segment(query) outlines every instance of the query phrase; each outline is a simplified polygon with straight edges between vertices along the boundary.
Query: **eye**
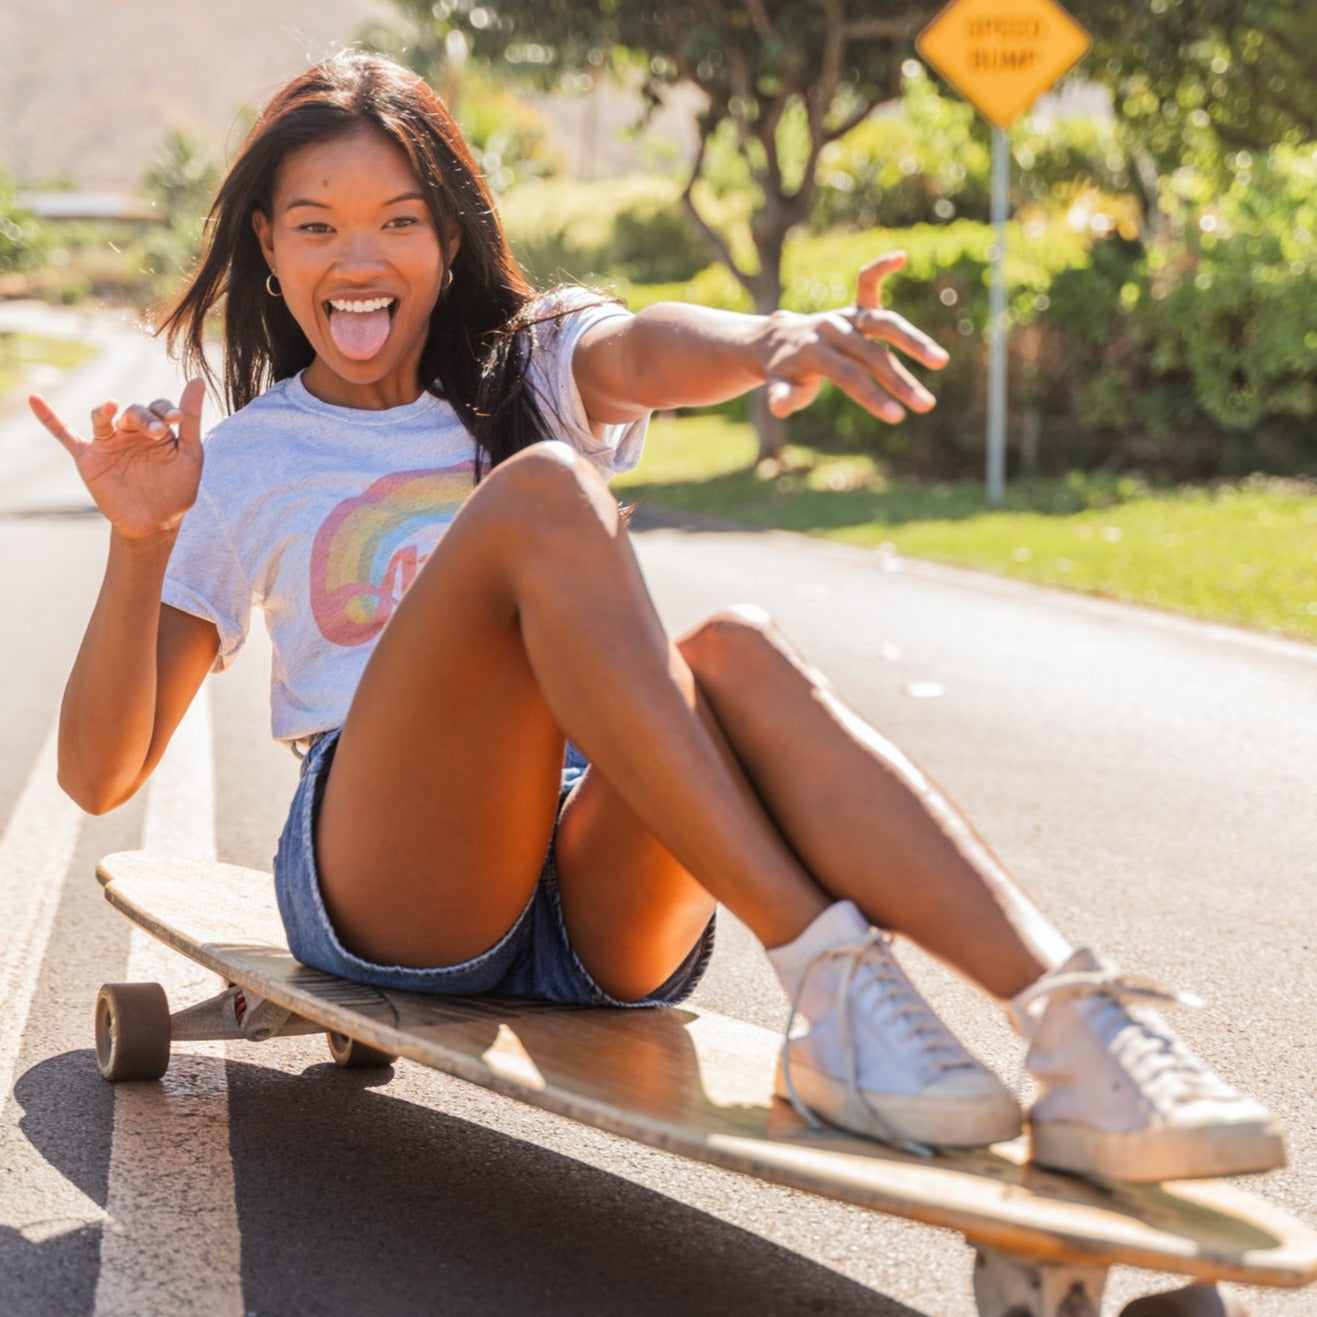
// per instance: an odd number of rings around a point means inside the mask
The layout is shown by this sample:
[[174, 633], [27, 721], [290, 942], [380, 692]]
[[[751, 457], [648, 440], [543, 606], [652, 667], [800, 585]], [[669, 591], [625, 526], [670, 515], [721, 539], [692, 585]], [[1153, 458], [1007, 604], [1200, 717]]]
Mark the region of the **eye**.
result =
[[309, 234], [326, 234], [332, 232], [330, 226], [326, 223], [322, 221], [307, 221], [296, 226], [296, 231]]
[[385, 228], [401, 228], [418, 226], [421, 222], [416, 216], [396, 216], [387, 221]]

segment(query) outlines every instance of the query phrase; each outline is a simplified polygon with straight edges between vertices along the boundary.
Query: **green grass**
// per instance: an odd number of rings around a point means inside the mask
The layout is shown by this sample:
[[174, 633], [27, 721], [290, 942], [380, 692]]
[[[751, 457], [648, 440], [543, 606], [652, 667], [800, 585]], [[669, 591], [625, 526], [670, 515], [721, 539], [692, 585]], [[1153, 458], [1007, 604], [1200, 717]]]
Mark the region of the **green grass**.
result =
[[71, 341], [21, 333], [0, 333], [0, 399], [19, 386], [34, 366], [46, 365], [64, 369], [75, 367], [95, 355], [95, 349]]
[[875, 460], [861, 455], [829, 455], [798, 447], [788, 448], [776, 469], [754, 471], [755, 440], [749, 427], [716, 415], [655, 421], [645, 457], [638, 469], [613, 483], [623, 498], [721, 518], [753, 527], [787, 529], [860, 545], [890, 544], [901, 553], [1179, 612], [1189, 616], [1264, 629], [1317, 641], [1317, 483], [1260, 478], [1208, 486], [1154, 487], [1136, 479], [1080, 476], [1013, 483], [1001, 510], [987, 511], [982, 482], [918, 485], [890, 481]]

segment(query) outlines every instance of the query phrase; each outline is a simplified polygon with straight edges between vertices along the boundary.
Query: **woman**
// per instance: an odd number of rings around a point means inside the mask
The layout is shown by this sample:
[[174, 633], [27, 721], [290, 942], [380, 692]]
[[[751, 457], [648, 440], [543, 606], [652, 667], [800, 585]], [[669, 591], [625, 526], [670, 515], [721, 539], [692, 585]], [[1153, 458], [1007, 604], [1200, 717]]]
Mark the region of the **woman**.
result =
[[1012, 1094], [957, 1042], [898, 967], [890, 935], [908, 936], [1014, 1007], [1042, 1093], [1030, 1121], [1034, 1157], [1079, 1172], [1141, 1180], [1262, 1169], [1283, 1161], [1282, 1141], [1264, 1110], [1214, 1079], [1156, 1017], [1126, 1003], [1137, 989], [1087, 950], [1074, 950], [1021, 893], [987, 846], [916, 767], [847, 708], [760, 612], [733, 609], [673, 641], [662, 631], [604, 476], [634, 463], [652, 409], [718, 403], [764, 383], [779, 415], [806, 406], [826, 378], [885, 421], [934, 404], [889, 348], [936, 369], [946, 353], [880, 304], [880, 283], [902, 258], [883, 257], [861, 272], [856, 305], [830, 314], [743, 316], [666, 303], [637, 315], [577, 289], [538, 296], [520, 274], [457, 126], [425, 83], [386, 61], [350, 54], [309, 70], [275, 95], [220, 189], [204, 258], [166, 322], [172, 344], [200, 371], [207, 316], [224, 301], [225, 387], [233, 413], [200, 445], [201, 381], [191, 380], [178, 404], [98, 408], [86, 443], [36, 398], [33, 409], [69, 450], [113, 529], [106, 579], [67, 689], [61, 725], [61, 781], [78, 802], [97, 813], [125, 801], [148, 776], [207, 672], [231, 660], [258, 605], [273, 635], [273, 732], [306, 756], [274, 871], [291, 950], [307, 963], [366, 982], [445, 993], [501, 993], [632, 1007], [683, 999], [704, 971], [720, 900], [758, 935], [807, 1029], [785, 1043], [779, 1087], [805, 1110], [863, 1134], [901, 1144], [976, 1145], [1014, 1136], [1021, 1118]]

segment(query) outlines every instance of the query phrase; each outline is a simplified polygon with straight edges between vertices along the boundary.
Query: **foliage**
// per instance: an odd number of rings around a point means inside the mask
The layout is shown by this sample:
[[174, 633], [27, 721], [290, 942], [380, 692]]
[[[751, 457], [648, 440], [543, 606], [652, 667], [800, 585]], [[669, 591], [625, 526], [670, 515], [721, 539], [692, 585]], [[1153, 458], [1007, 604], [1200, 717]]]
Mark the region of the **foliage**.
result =
[[398, 0], [399, 7], [436, 48], [469, 50], [475, 57], [522, 69], [549, 85], [564, 71], [623, 65], [635, 72], [652, 102], [677, 79], [691, 82], [705, 92], [710, 103], [700, 122], [702, 146], [690, 178], [699, 178], [708, 142], [724, 124], [733, 135], [759, 200], [751, 226], [758, 259], [747, 267], [740, 264], [717, 229], [702, 217], [688, 188], [684, 197], [713, 251], [743, 280], [760, 310], [776, 305], [779, 292], [778, 259], [787, 231], [807, 216], [818, 152], [898, 91], [901, 51], [913, 34], [911, 15], [875, 18], [859, 0], [789, 5], [785, 0], [674, 0], [666, 4], [620, 4], [613, 0], [500, 0], [486, 5], [464, 0]]
[[[1010, 293], [1009, 424], [1014, 468], [1056, 472], [1076, 467], [1144, 470], [1187, 479], [1261, 471], [1317, 472], [1317, 320], [1308, 291], [1317, 257], [1313, 147], [1301, 152], [1278, 147], [1252, 187], [1231, 190], [1154, 259], [1114, 229], [1076, 222], [1073, 210], [1048, 219], [1028, 213], [1008, 225], [1007, 272]], [[855, 271], [878, 250], [899, 246], [908, 252], [907, 268], [889, 281], [887, 303], [942, 342], [953, 355], [949, 367], [927, 379], [940, 405], [895, 427], [886, 427], [832, 389], [790, 423], [793, 439], [834, 451], [871, 454], [904, 471], [948, 478], [980, 469], [984, 429], [990, 227], [972, 220], [901, 230], [797, 236], [786, 246], [784, 305], [801, 310], [825, 309], [847, 299]], [[712, 266], [685, 282], [620, 290], [634, 309], [666, 297], [745, 311], [747, 294], [723, 267]]]
[[1185, 229], [1183, 253], [1187, 268], [1161, 304], [1166, 312], [1154, 363], [1162, 372], [1186, 367], [1194, 377], [1196, 397], [1209, 416], [1230, 430], [1248, 429], [1271, 416], [1317, 417], [1317, 311], [1311, 294], [1317, 270], [1317, 144], [1299, 150], [1276, 146], [1246, 180], [1238, 176], [1216, 204], [1205, 206]]
[[503, 193], [520, 181], [552, 175], [562, 163], [549, 144], [546, 119], [525, 98], [512, 91], [486, 66], [467, 60], [467, 47], [460, 32], [450, 32], [435, 21], [427, 6], [401, 6], [401, 24], [372, 23], [363, 29], [360, 39], [369, 48], [384, 53], [420, 74], [437, 89], [456, 118], [486, 180], [496, 194]]
[[170, 294], [195, 262], [201, 244], [205, 219], [220, 180], [220, 167], [185, 130], [176, 128], [166, 133], [143, 179], [143, 191], [156, 202], [165, 217], [165, 224], [148, 230], [130, 244], [129, 251], [143, 280], [142, 291], [152, 300]]
[[[917, 60], [906, 61], [899, 111], [874, 115], [822, 151], [811, 223], [816, 232], [839, 225], [894, 227], [962, 218], [986, 221], [990, 217], [990, 128], [966, 100], [943, 91]], [[1012, 213], [1034, 206], [1050, 210], [1070, 206], [1078, 197], [1101, 198], [1100, 214], [1131, 237], [1138, 232], [1137, 211], [1120, 199], [1130, 186], [1129, 165], [1114, 120], [1107, 115], [1054, 113], [1022, 115], [1009, 132]]]
[[541, 284], [565, 277], [591, 282], [620, 280], [653, 284], [691, 278], [707, 263], [707, 254], [700, 236], [681, 205], [679, 185], [674, 181], [634, 176], [606, 180], [578, 181], [562, 178], [529, 182], [512, 189], [500, 203], [501, 216], [518, 257]]
[[487, 181], [496, 194], [502, 193], [519, 181], [541, 178], [554, 174], [561, 168], [560, 158], [549, 145], [546, 118], [522, 97], [476, 69], [468, 69], [462, 77], [456, 108], [463, 132]]
[[[920, 8], [878, 16], [861, 0], [667, 0], [666, 4], [587, 0], [395, 0], [409, 22], [422, 32], [429, 46], [522, 70], [548, 87], [567, 72], [614, 67], [637, 78], [649, 103], [658, 105], [666, 88], [681, 80], [704, 91], [708, 104], [699, 121], [700, 146], [682, 199], [709, 248], [746, 287], [757, 310], [766, 313], [781, 302], [781, 251], [791, 229], [808, 218], [819, 152], [866, 117], [875, 105], [898, 94], [901, 58], [913, 38]], [[753, 200], [749, 255], [733, 246], [698, 205], [696, 189], [709, 148], [720, 136], [733, 138]], [[781, 445], [782, 429], [760, 400], [758, 425], [765, 452]]]
[[[1180, 209], [1178, 233], [1131, 266], [1119, 287], [1105, 295], [1098, 360], [1075, 388], [1076, 418], [1090, 431], [1135, 431], [1152, 445], [1176, 452], [1181, 468], [1214, 472], [1317, 471], [1317, 316], [1309, 293], [1317, 258], [1317, 144], [1300, 148], [1276, 147], [1258, 162], [1247, 182], [1237, 180], [1219, 197]], [[1093, 306], [1092, 289], [1079, 294]]]
[[[652, 102], [679, 78], [699, 86], [708, 97], [699, 151], [683, 198], [706, 241], [762, 312], [782, 302], [782, 259], [791, 229], [803, 222], [896, 225], [985, 215], [987, 161], [985, 130], [966, 107], [939, 96], [911, 58], [913, 38], [941, 8], [937, 0], [918, 0], [899, 13], [877, 13], [857, 0], [682, 0], [660, 4], [611, 0], [396, 0], [426, 61], [473, 57], [523, 72], [548, 87], [567, 72], [625, 66], [635, 74]], [[1317, 33], [1309, 0], [1072, 0], [1071, 8], [1095, 39], [1081, 73], [1110, 88], [1117, 122], [1087, 132], [1037, 121], [1012, 135], [1024, 199], [1055, 209], [1058, 200], [1153, 251], [1164, 246], [1166, 219], [1183, 172], [1226, 181], [1249, 156], [1283, 140], [1294, 144], [1314, 136]], [[739, 242], [699, 209], [695, 182], [707, 180], [706, 195], [739, 191], [751, 198], [749, 223]], [[905, 118], [870, 118], [875, 106], [896, 96], [903, 70], [907, 78]], [[775, 449], [783, 435], [760, 413], [764, 451]], [[1113, 198], [1132, 187], [1139, 204]]]
[[48, 244], [47, 231], [34, 216], [19, 204], [11, 180], [0, 170], [0, 274], [30, 270], [40, 264]]
[[219, 169], [213, 160], [204, 155], [198, 143], [184, 130], [176, 128], [167, 133], [157, 149], [155, 158], [142, 179], [145, 194], [158, 203], [171, 225], [187, 225], [206, 215], [220, 178]]
[[1163, 177], [1190, 160], [1201, 170], [1212, 163], [1227, 165], [1230, 154], [1317, 138], [1317, 10], [1306, 0], [1125, 0], [1071, 0], [1070, 9], [1094, 36], [1094, 48], [1086, 64], [1086, 76], [1110, 88], [1118, 117], [1138, 151]]
[[[788, 242], [783, 261], [785, 307], [803, 311], [825, 310], [850, 300], [858, 268], [883, 250], [906, 250], [907, 266], [885, 284], [886, 303], [949, 348], [952, 364], [927, 380], [940, 402], [932, 413], [909, 417], [900, 427], [885, 426], [835, 390], [826, 388], [813, 407], [791, 419], [791, 436], [840, 451], [867, 451], [910, 470], [944, 474], [962, 471], [977, 462], [982, 443], [990, 251], [995, 237], [989, 224], [958, 219], [947, 224], [916, 226], [898, 231], [799, 233]], [[1044, 406], [1041, 394], [1039, 355], [1042, 335], [1036, 324], [1050, 306], [1049, 293], [1058, 279], [1087, 268], [1096, 256], [1090, 232], [1077, 232], [1064, 221], [1033, 218], [1008, 225], [1007, 266], [1011, 313], [1017, 329], [1012, 341], [1016, 405]], [[633, 310], [665, 297], [733, 310], [749, 310], [747, 294], [723, 267], [713, 266], [685, 283], [621, 290]], [[1120, 281], [1106, 295], [1115, 305]]]
[[989, 208], [990, 150], [987, 127], [967, 101], [940, 92], [918, 63], [909, 60], [905, 76], [900, 112], [873, 116], [824, 149], [819, 160], [818, 188], [810, 218], [813, 227], [819, 231], [842, 224], [864, 227], [943, 222], [957, 217], [987, 220]]

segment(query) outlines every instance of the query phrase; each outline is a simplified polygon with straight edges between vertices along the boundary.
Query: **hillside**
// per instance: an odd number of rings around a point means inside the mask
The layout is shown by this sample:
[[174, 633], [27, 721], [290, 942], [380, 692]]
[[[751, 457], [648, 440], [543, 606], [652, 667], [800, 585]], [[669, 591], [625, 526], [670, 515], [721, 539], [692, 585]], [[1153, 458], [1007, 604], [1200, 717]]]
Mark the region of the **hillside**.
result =
[[351, 41], [366, 16], [383, 8], [378, 0], [228, 0], [218, 4], [186, 0], [133, 0], [107, 5], [103, 0], [6, 0], [0, 24], [0, 163], [19, 180], [35, 185], [65, 176], [84, 187], [132, 188], [137, 184], [167, 130], [182, 127], [221, 157], [242, 106], [260, 101], [276, 85], [310, 60]]
[[[258, 104], [279, 84], [308, 63], [351, 41], [369, 17], [390, 15], [388, 0], [119, 0], [5, 0], [0, 15], [0, 166], [29, 187], [64, 179], [88, 189], [134, 190], [168, 130], [184, 128], [216, 159], [226, 159], [239, 131], [243, 108]], [[606, 92], [591, 110], [580, 99], [541, 104], [556, 126], [557, 143], [570, 168], [586, 175], [617, 172], [635, 166], [635, 150], [619, 138], [616, 127], [635, 118], [635, 100]], [[659, 131], [687, 145], [691, 142], [690, 99], [660, 123]]]

